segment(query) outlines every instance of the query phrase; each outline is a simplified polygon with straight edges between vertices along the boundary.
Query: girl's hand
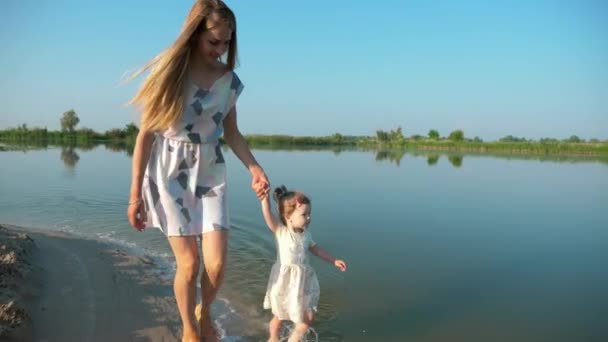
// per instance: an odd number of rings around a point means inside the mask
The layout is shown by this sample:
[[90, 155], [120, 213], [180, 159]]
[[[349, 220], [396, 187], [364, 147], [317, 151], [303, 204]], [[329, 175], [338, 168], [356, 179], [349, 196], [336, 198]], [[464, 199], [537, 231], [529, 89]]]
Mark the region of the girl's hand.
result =
[[251, 185], [253, 190], [258, 198], [258, 199], [262, 200], [268, 194], [270, 187], [269, 181], [263, 169], [259, 166], [252, 166], [250, 170], [252, 176], [252, 180]]
[[334, 262], [334, 264], [340, 271], [345, 272], [346, 270], [346, 264], [343, 260], [337, 259]]
[[127, 214], [129, 222], [134, 229], [141, 231], [145, 228], [146, 215], [145, 210], [142, 199], [130, 200], [127, 210]]

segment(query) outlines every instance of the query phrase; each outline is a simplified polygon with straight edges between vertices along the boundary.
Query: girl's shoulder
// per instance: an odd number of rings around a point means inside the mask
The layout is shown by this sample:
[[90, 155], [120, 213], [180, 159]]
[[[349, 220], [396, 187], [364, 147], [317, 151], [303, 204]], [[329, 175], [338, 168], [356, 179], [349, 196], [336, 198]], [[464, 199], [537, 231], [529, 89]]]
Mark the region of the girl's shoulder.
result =
[[275, 231], [275, 235], [277, 235], [281, 234], [285, 232], [287, 228], [286, 226], [282, 224], [278, 224], [276, 229]]

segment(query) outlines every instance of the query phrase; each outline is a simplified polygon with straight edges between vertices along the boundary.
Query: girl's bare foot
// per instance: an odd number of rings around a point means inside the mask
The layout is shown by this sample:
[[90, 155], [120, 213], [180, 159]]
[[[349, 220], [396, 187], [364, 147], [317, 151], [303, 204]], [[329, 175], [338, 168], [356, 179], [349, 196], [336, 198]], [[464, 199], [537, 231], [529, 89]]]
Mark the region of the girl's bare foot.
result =
[[301, 340], [307, 332], [309, 328], [309, 325], [305, 323], [297, 323], [292, 333], [288, 339], [288, 342], [300, 342]]

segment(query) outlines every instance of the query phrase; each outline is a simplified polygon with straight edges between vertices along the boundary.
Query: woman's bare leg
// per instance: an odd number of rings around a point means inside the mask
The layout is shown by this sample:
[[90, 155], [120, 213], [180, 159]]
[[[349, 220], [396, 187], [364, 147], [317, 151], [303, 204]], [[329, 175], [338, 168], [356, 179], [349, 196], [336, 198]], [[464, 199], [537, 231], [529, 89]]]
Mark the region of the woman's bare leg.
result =
[[194, 310], [196, 302], [196, 282], [200, 265], [200, 261], [199, 250], [196, 236], [188, 236], [186, 237], [169, 237], [169, 242], [176, 260], [176, 271], [174, 279], [174, 290], [175, 296], [183, 326], [183, 334], [182, 341], [193, 341], [200, 342], [199, 328], [194, 315]]
[[217, 337], [209, 312], [211, 304], [215, 298], [223, 279], [228, 247], [228, 238], [229, 234], [228, 230], [216, 230], [202, 234], [202, 250], [204, 263], [203, 272], [201, 276], [201, 295], [202, 299], [201, 308], [201, 314], [199, 322], [202, 335], [207, 339], [204, 341], [216, 341]]

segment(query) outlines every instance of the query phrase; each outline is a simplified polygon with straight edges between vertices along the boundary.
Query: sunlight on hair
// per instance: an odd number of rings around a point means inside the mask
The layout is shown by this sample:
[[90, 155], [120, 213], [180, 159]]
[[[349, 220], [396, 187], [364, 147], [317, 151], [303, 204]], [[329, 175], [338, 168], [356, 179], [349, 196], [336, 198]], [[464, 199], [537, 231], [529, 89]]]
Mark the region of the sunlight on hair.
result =
[[140, 127], [145, 130], [153, 131], [166, 129], [179, 119], [184, 107], [184, 86], [187, 70], [189, 66], [194, 43], [193, 39], [203, 31], [208, 29], [204, 26], [212, 17], [214, 21], [228, 23], [233, 30], [233, 35], [228, 53], [226, 66], [230, 71], [234, 68], [236, 53], [236, 20], [233, 12], [221, 1], [195, 1], [183, 25], [180, 33], [173, 43], [141, 68], [135, 71], [129, 71], [123, 75], [121, 83], [126, 83], [137, 78], [145, 72], [149, 72], [138, 91], [128, 104], [135, 106], [142, 115]]

